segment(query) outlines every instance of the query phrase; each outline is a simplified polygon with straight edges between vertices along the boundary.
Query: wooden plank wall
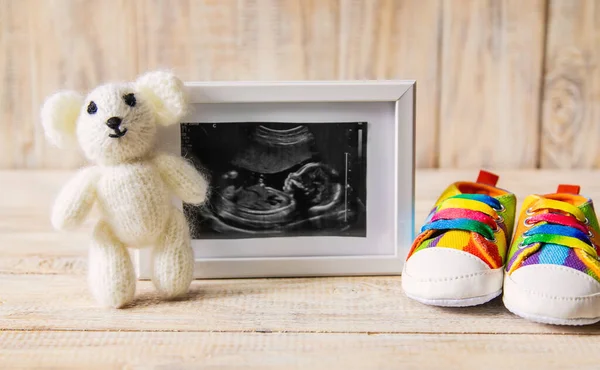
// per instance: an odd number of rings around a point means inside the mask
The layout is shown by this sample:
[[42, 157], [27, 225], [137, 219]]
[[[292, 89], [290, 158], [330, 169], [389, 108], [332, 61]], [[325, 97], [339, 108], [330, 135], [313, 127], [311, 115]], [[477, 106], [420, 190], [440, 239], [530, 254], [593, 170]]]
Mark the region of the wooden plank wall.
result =
[[417, 159], [418, 167], [503, 168], [600, 168], [600, 152], [594, 144], [600, 139], [600, 0], [138, 0], [0, 0], [0, 168], [73, 168], [83, 163], [79, 154], [59, 151], [46, 145], [39, 123], [39, 108], [45, 97], [57, 89], [88, 89], [104, 81], [131, 79], [143, 71], [159, 68], [172, 68], [185, 80], [242, 80], [373, 79], [413, 78], [418, 80]]
[[600, 136], [600, 1], [590, 0], [552, 0], [548, 23], [544, 83], [544, 93], [542, 107], [541, 166], [565, 168], [571, 167], [582, 168], [600, 168], [600, 151], [598, 147]]

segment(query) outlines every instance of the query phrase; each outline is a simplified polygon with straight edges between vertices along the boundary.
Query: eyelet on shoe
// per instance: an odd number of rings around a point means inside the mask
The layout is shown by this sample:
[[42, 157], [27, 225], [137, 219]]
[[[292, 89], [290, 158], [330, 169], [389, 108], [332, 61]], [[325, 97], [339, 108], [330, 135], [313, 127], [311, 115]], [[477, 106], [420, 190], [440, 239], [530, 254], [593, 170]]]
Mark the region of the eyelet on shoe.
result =
[[589, 220], [586, 216], [583, 222], [585, 225], [589, 225]]
[[523, 223], [525, 227], [529, 227], [528, 228], [533, 226], [533, 223], [530, 223], [531, 217], [528, 217], [524, 219]]
[[501, 213], [505, 211], [506, 209], [503, 204], [500, 203], [500, 208], [494, 208], [493, 206], [494, 211], [498, 212], [496, 213]]
[[531, 207], [529, 208], [524, 212], [529, 216], [532, 216], [534, 213], [533, 209]]
[[495, 237], [491, 239], [488, 239], [488, 238], [484, 236], [484, 240], [485, 239], [490, 242], [495, 243], [497, 240]]
[[590, 230], [588, 230], [588, 236], [591, 238], [595, 237], [594, 236], [593, 232]]
[[493, 229], [494, 233], [495, 233], [499, 232], [501, 229], [499, 225], [504, 222], [504, 218], [503, 217], [499, 215], [495, 220], [496, 226], [494, 230]]
[[522, 242], [520, 242], [517, 246], [518, 249], [523, 249], [527, 248], [530, 244], [525, 244], [523, 240]]

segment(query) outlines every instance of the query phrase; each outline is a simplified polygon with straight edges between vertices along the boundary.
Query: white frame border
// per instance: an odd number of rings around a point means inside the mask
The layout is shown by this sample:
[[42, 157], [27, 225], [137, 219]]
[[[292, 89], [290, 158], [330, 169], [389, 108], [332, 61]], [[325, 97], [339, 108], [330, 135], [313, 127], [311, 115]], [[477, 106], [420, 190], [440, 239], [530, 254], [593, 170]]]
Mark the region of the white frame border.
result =
[[[261, 277], [379, 275], [400, 275], [404, 260], [413, 238], [414, 228], [414, 181], [416, 80], [397, 80], [395, 81], [332, 81], [298, 82], [194, 82], [186, 83], [191, 104], [202, 103], [262, 103], [287, 102], [395, 102], [395, 169], [394, 178], [396, 191], [394, 195], [395, 219], [395, 254], [386, 255], [331, 256], [297, 257], [231, 258], [195, 259], [194, 278], [238, 278]], [[147, 248], [137, 251], [136, 256], [137, 273], [140, 279], [151, 279], [151, 249]], [[412, 169], [411, 181], [400, 181], [399, 168], [409, 165]], [[399, 211], [410, 204], [410, 213], [400, 228]], [[399, 142], [406, 137], [412, 137], [412, 146], [399, 148]]]

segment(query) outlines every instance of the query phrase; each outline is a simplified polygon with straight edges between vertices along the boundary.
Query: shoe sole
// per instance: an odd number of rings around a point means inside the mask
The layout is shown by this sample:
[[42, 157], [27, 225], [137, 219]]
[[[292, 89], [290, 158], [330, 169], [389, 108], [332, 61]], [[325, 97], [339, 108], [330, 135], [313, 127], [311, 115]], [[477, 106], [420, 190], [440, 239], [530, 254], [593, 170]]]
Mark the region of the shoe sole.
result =
[[410, 298], [421, 303], [434, 306], [449, 307], [465, 307], [479, 305], [487, 302], [502, 294], [503, 273], [504, 273], [502, 266], [501, 268], [490, 270], [459, 276], [440, 278], [430, 278], [416, 277], [407, 273], [405, 269], [402, 275], [402, 285], [405, 295]]
[[497, 291], [483, 296], [469, 298], [459, 299], [429, 299], [416, 296], [410, 294], [405, 292], [406, 296], [420, 303], [432, 306], [447, 307], [465, 307], [481, 305], [490, 301], [502, 294], [502, 289]]
[[600, 322], [600, 318], [594, 318], [564, 319], [552, 317], [543, 316], [522, 312], [512, 307], [504, 301], [504, 304], [508, 311], [520, 317], [533, 322], [544, 324], [556, 325], [569, 326], [579, 326], [595, 324], [595, 323]]
[[506, 308], [514, 314], [525, 319], [538, 323], [556, 325], [577, 326], [588, 325], [600, 322], [600, 295], [596, 295], [583, 297], [555, 297], [530, 291], [523, 288], [509, 277], [511, 276], [507, 274], [504, 281], [504, 291], [503, 302]]

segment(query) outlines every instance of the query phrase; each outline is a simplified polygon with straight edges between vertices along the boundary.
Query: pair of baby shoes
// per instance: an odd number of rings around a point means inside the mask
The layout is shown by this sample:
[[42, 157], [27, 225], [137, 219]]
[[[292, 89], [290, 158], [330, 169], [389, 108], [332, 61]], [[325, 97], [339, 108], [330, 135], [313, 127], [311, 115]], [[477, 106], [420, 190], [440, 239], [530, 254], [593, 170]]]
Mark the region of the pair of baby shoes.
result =
[[440, 196], [410, 250], [403, 270], [402, 285], [407, 296], [424, 304], [457, 307], [478, 305], [489, 301], [503, 293], [503, 301], [507, 309], [517, 315], [536, 322], [561, 325], [585, 325], [600, 322], [600, 281], [599, 238], [600, 230], [591, 199], [579, 195], [579, 186], [559, 185], [556, 193], [541, 195], [530, 195], [524, 201], [515, 226], [516, 198], [514, 194], [497, 187], [498, 176], [482, 170], [476, 182], [458, 182], [451, 185]]

